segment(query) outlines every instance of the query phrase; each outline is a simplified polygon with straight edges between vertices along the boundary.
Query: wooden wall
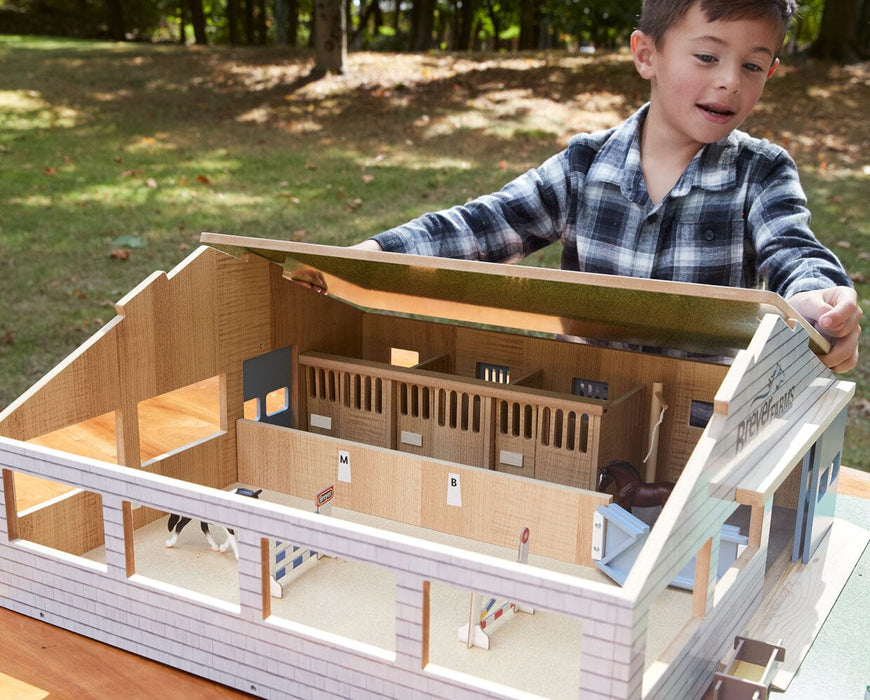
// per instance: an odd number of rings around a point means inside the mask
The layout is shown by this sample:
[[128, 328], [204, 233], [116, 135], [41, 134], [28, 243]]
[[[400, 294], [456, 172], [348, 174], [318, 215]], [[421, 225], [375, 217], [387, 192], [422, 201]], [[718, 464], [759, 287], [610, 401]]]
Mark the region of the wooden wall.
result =
[[[535, 385], [544, 390], [570, 395], [573, 377], [608, 382], [610, 397], [618, 397], [640, 384], [650, 393], [653, 382], [662, 382], [664, 396], [669, 406], [660, 430], [657, 479], [676, 481], [704, 430], [689, 425], [689, 413], [692, 400], [712, 401], [727, 371], [727, 366], [617, 350], [559, 340], [439, 324], [428, 324], [420, 321], [373, 315], [364, 317], [362, 359], [388, 363], [391, 346], [420, 351], [420, 360], [452, 353], [454, 374], [466, 377], [475, 377], [477, 362], [483, 361], [508, 366], [512, 377], [524, 377], [543, 369]], [[641, 456], [645, 455], [649, 444], [648, 414], [637, 425], [637, 415], [624, 434], [642, 443]], [[612, 445], [619, 443], [620, 435], [608, 436], [609, 443], [602, 446], [601, 460], [617, 458]]]
[[[515, 547], [522, 527], [531, 528], [531, 553], [591, 567], [591, 538], [592, 516], [598, 505], [610, 503], [610, 496], [426, 458], [249, 421], [240, 421], [237, 429], [239, 441], [239, 480], [243, 483], [309, 499], [329, 485], [335, 485], [335, 506], [403, 523], [506, 547]], [[449, 475], [459, 476], [462, 507], [447, 504]], [[350, 483], [337, 480], [337, 473], [340, 449], [348, 452], [352, 479]]]
[[61, 497], [48, 506], [35, 509], [18, 518], [18, 537], [75, 555], [81, 555], [102, 546], [104, 542], [104, 534], [102, 504], [99, 494], [87, 491], [75, 490]]

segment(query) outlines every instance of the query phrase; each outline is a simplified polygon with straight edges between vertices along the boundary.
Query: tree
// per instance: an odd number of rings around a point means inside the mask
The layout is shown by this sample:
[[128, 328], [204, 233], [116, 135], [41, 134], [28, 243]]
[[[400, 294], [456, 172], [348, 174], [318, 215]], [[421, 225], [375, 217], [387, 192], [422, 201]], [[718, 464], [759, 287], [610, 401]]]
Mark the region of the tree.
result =
[[541, 9], [538, 3], [531, 0], [521, 0], [520, 7], [520, 31], [518, 45], [519, 50], [534, 50], [539, 48], [540, 36], [540, 29]]
[[287, 44], [295, 48], [298, 44], [299, 33], [298, 35], [299, 17], [299, 6], [297, 0], [288, 0], [287, 3], [288, 25]]
[[118, 41], [123, 41], [126, 37], [125, 27], [121, 0], [107, 0], [108, 29], [109, 36]]
[[870, 0], [863, 0], [860, 11], [858, 14], [859, 18], [856, 41], [857, 41], [857, 51], [859, 56], [862, 60], [866, 60], [870, 59]]
[[188, 0], [190, 9], [190, 14], [191, 22], [194, 32], [194, 40], [197, 45], [206, 45], [208, 42], [206, 31], [206, 20], [202, 0]]
[[244, 25], [245, 41], [247, 45], [253, 45], [255, 42], [254, 26], [255, 18], [255, 8], [254, 6], [255, 0], [243, 0], [244, 6]]
[[[373, 26], [372, 35], [376, 36], [379, 32], [380, 27], [383, 25], [383, 17], [378, 0], [371, 0], [366, 7], [365, 0], [362, 0], [359, 10], [359, 20], [355, 29], [351, 34], [348, 41], [350, 46], [356, 48], [363, 45], [365, 35], [368, 23], [371, 19]], [[348, 16], [348, 26], [350, 31], [350, 21]]]
[[314, 0], [315, 23], [315, 62], [314, 73], [319, 76], [328, 72], [343, 73], [345, 68], [347, 49], [347, 42], [345, 5], [343, 0]]
[[854, 59], [858, 52], [858, 19], [860, 7], [862, 0], [825, 0], [825, 4], [818, 36], [808, 52], [811, 56], [843, 62]]
[[237, 45], [239, 41], [238, 23], [239, 9], [238, 0], [227, 0], [227, 8], [226, 13], [228, 29], [229, 41], [231, 45]]
[[266, 0], [258, 0], [257, 5], [257, 20], [256, 24], [257, 42], [260, 45], [266, 45], [267, 41], [267, 21]]
[[425, 51], [431, 48], [434, 24], [435, 0], [414, 0], [412, 12], [411, 47], [411, 51]]
[[457, 27], [454, 40], [454, 49], [462, 51], [469, 51], [472, 47], [472, 29], [474, 24], [475, 8], [475, 0], [459, 0], [461, 4], [460, 12], [456, 12], [457, 20]]

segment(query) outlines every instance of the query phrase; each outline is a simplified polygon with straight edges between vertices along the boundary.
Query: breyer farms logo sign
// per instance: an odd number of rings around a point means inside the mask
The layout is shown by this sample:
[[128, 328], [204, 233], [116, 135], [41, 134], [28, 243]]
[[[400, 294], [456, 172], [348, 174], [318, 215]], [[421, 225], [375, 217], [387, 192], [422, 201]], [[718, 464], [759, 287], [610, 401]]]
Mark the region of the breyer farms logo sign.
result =
[[793, 383], [789, 388], [785, 387], [785, 372], [778, 362], [768, 377], [766, 387], [753, 398], [749, 407], [749, 415], [738, 424], [737, 430], [736, 450], [738, 454], [767, 424], [771, 420], [787, 412], [793, 405], [796, 387]]

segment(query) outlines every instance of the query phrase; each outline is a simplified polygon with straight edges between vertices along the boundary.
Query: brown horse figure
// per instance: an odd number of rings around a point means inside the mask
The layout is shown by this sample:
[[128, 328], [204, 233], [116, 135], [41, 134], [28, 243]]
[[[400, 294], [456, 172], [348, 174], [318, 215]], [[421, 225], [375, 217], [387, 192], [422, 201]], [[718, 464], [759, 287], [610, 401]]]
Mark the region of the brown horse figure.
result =
[[675, 485], [670, 482], [664, 482], [644, 483], [640, 474], [630, 463], [619, 460], [615, 460], [601, 468], [598, 482], [597, 491], [604, 492], [615, 480], [616, 486], [615, 503], [630, 512], [632, 506], [643, 507], [652, 507], [664, 505]]

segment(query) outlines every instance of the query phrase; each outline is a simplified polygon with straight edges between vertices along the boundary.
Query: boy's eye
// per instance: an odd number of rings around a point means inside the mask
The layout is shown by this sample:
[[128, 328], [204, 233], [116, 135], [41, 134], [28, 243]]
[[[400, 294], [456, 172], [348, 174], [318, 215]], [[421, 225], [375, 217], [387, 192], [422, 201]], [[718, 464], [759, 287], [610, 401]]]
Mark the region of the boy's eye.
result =
[[745, 63], [744, 68], [751, 72], [761, 72], [764, 70], [760, 65], [751, 63]]
[[707, 54], [696, 54], [696, 58], [703, 63], [712, 63], [716, 61], [716, 59], [714, 56]]

